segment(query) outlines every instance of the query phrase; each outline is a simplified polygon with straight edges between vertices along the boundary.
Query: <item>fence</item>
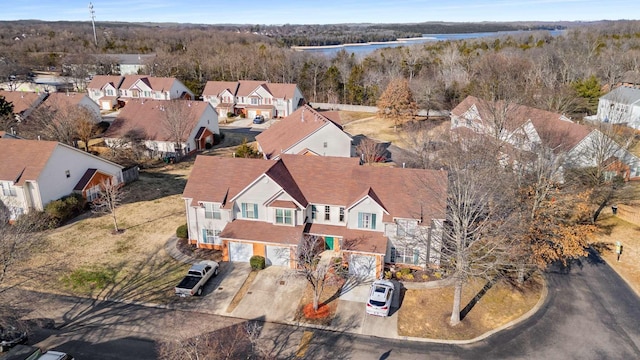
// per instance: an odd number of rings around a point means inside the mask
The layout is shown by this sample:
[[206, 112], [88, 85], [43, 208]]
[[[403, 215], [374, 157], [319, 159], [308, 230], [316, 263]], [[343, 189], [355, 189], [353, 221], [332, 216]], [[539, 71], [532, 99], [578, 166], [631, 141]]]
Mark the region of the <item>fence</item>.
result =
[[122, 172], [124, 184], [129, 183], [134, 181], [138, 179], [139, 177], [139, 170], [138, 166], [133, 166], [133, 167], [126, 169], [125, 168]]
[[640, 226], [640, 210], [636, 207], [625, 205], [618, 205], [617, 216], [626, 221]]
[[[325, 103], [309, 103], [309, 105], [316, 109], [325, 110], [331, 110], [352, 111], [373, 113], [377, 113], [378, 109], [377, 107], [373, 106], [349, 105], [347, 104]], [[437, 110], [420, 109], [416, 114], [417, 116], [438, 117], [448, 117], [450, 114], [450, 112], [445, 110], [441, 111]]]

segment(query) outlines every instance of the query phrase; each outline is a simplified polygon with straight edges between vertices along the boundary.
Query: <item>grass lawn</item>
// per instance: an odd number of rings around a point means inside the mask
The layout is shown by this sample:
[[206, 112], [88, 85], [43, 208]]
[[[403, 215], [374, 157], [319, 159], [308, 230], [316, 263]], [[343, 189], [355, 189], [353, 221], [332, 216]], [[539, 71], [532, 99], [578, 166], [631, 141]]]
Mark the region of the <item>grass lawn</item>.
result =
[[178, 226], [185, 223], [184, 203], [181, 197], [192, 163], [181, 163], [160, 168], [141, 171], [139, 180], [124, 187], [127, 194], [125, 202], [116, 211], [119, 226], [125, 232], [114, 235], [111, 215], [96, 215], [87, 213], [66, 226], [47, 232], [43, 241], [35, 249], [29, 260], [20, 265], [12, 272], [21, 276], [10, 280], [22, 282], [22, 286], [39, 290], [141, 301], [165, 302], [173, 299], [173, 288], [186, 272], [188, 265], [175, 262], [164, 250], [164, 246], [169, 237], [174, 234]]
[[[425, 338], [461, 340], [472, 339], [516, 319], [532, 309], [539, 300], [542, 292], [541, 279], [535, 278], [526, 282], [522, 289], [516, 288], [504, 281], [500, 281], [492, 286], [480, 299], [468, 313], [461, 323], [454, 327], [449, 326], [449, 322], [453, 300], [453, 287], [446, 287], [434, 289], [406, 290], [398, 316], [398, 335], [403, 336], [421, 337]], [[472, 280], [463, 287], [462, 308], [466, 306], [487, 283], [479, 280]]]
[[[640, 226], [625, 221], [607, 212], [601, 216], [597, 224], [599, 229], [593, 237], [591, 242], [593, 248], [597, 250], [608, 264], [625, 279], [638, 294], [640, 294], [640, 262], [637, 260], [640, 259]], [[619, 262], [616, 255], [615, 246], [616, 241], [620, 241], [623, 247]]]

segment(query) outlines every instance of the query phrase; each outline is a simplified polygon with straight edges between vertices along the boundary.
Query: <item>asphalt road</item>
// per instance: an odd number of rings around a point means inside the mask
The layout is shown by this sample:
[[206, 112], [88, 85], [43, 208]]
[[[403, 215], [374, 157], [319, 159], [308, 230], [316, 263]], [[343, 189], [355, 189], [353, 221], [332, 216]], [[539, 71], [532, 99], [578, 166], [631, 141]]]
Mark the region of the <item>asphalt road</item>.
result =
[[[344, 332], [327, 331], [277, 324], [265, 324], [261, 332], [261, 340], [277, 358], [293, 358], [297, 355], [309, 359], [519, 359], [640, 359], [640, 299], [612, 269], [596, 256], [592, 255], [565, 268], [556, 266], [547, 273], [549, 295], [539, 312], [524, 322], [476, 343], [465, 345], [412, 342], [352, 335]], [[56, 319], [56, 329], [35, 328], [30, 341], [46, 348], [54, 348], [70, 352], [80, 359], [157, 359], [154, 341], [224, 328], [243, 320], [204, 314], [106, 302], [95, 302], [36, 293], [21, 292], [14, 294], [15, 304], [26, 316]], [[305, 331], [311, 340], [304, 353], [300, 353], [298, 347]]]

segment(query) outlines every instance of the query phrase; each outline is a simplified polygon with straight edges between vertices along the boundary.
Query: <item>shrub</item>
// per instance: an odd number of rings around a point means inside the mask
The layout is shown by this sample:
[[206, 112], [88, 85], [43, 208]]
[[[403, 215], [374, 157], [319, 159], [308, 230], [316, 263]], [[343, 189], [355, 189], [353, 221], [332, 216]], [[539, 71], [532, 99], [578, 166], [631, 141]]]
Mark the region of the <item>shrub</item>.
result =
[[58, 226], [58, 220], [49, 215], [43, 211], [30, 211], [29, 213], [21, 215], [16, 221], [16, 226], [26, 229], [30, 231], [37, 232], [46, 230], [53, 229]]
[[425, 280], [423, 281], [429, 280], [429, 276], [426, 274], [422, 274], [421, 278], [423, 279], [421, 280]]
[[412, 274], [405, 274], [407, 275], [403, 275], [403, 278], [406, 280], [410, 280], [408, 281], [414, 280], [414, 275]]
[[250, 258], [250, 264], [252, 269], [255, 270], [259, 270], [264, 269], [266, 265], [266, 261], [265, 257], [257, 255], [255, 255]]
[[434, 275], [437, 279], [441, 279], [442, 277], [442, 273], [438, 272], [435, 272]]
[[[207, 149], [207, 150], [211, 149], [213, 145], [211, 143], [207, 142], [205, 145], [205, 149]], [[215, 139], [215, 136], [214, 137]]]
[[184, 225], [180, 225], [176, 230], [176, 236], [180, 239], [187, 239], [188, 237], [188, 229], [187, 224], [182, 224]]
[[213, 134], [213, 144], [220, 144], [224, 136], [222, 132], [220, 134], [216, 133]]
[[392, 272], [390, 271], [385, 271], [384, 274], [384, 278], [387, 279], [391, 279], [392, 277]]
[[403, 268], [399, 271], [403, 276], [411, 274], [411, 269], [409, 268]]
[[236, 117], [236, 114], [232, 112], [227, 112], [227, 118], [232, 118]]
[[400, 272], [396, 272], [395, 275], [396, 279], [401, 280], [403, 278], [403, 274]]
[[58, 220], [59, 223], [65, 222], [81, 212], [84, 208], [85, 204], [84, 198], [79, 194], [74, 193], [57, 200], [52, 201], [46, 205], [44, 211], [50, 216]]

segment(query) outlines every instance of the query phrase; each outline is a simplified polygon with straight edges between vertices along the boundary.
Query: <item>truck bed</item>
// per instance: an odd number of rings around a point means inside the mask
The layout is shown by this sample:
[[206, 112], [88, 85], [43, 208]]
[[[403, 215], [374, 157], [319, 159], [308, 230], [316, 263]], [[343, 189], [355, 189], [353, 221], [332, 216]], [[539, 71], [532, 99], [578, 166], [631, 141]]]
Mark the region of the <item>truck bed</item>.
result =
[[179, 288], [180, 289], [188, 290], [189, 291], [193, 289], [200, 280], [202, 278], [195, 276], [189, 275], [182, 279], [182, 280], [176, 287], [176, 292]]

